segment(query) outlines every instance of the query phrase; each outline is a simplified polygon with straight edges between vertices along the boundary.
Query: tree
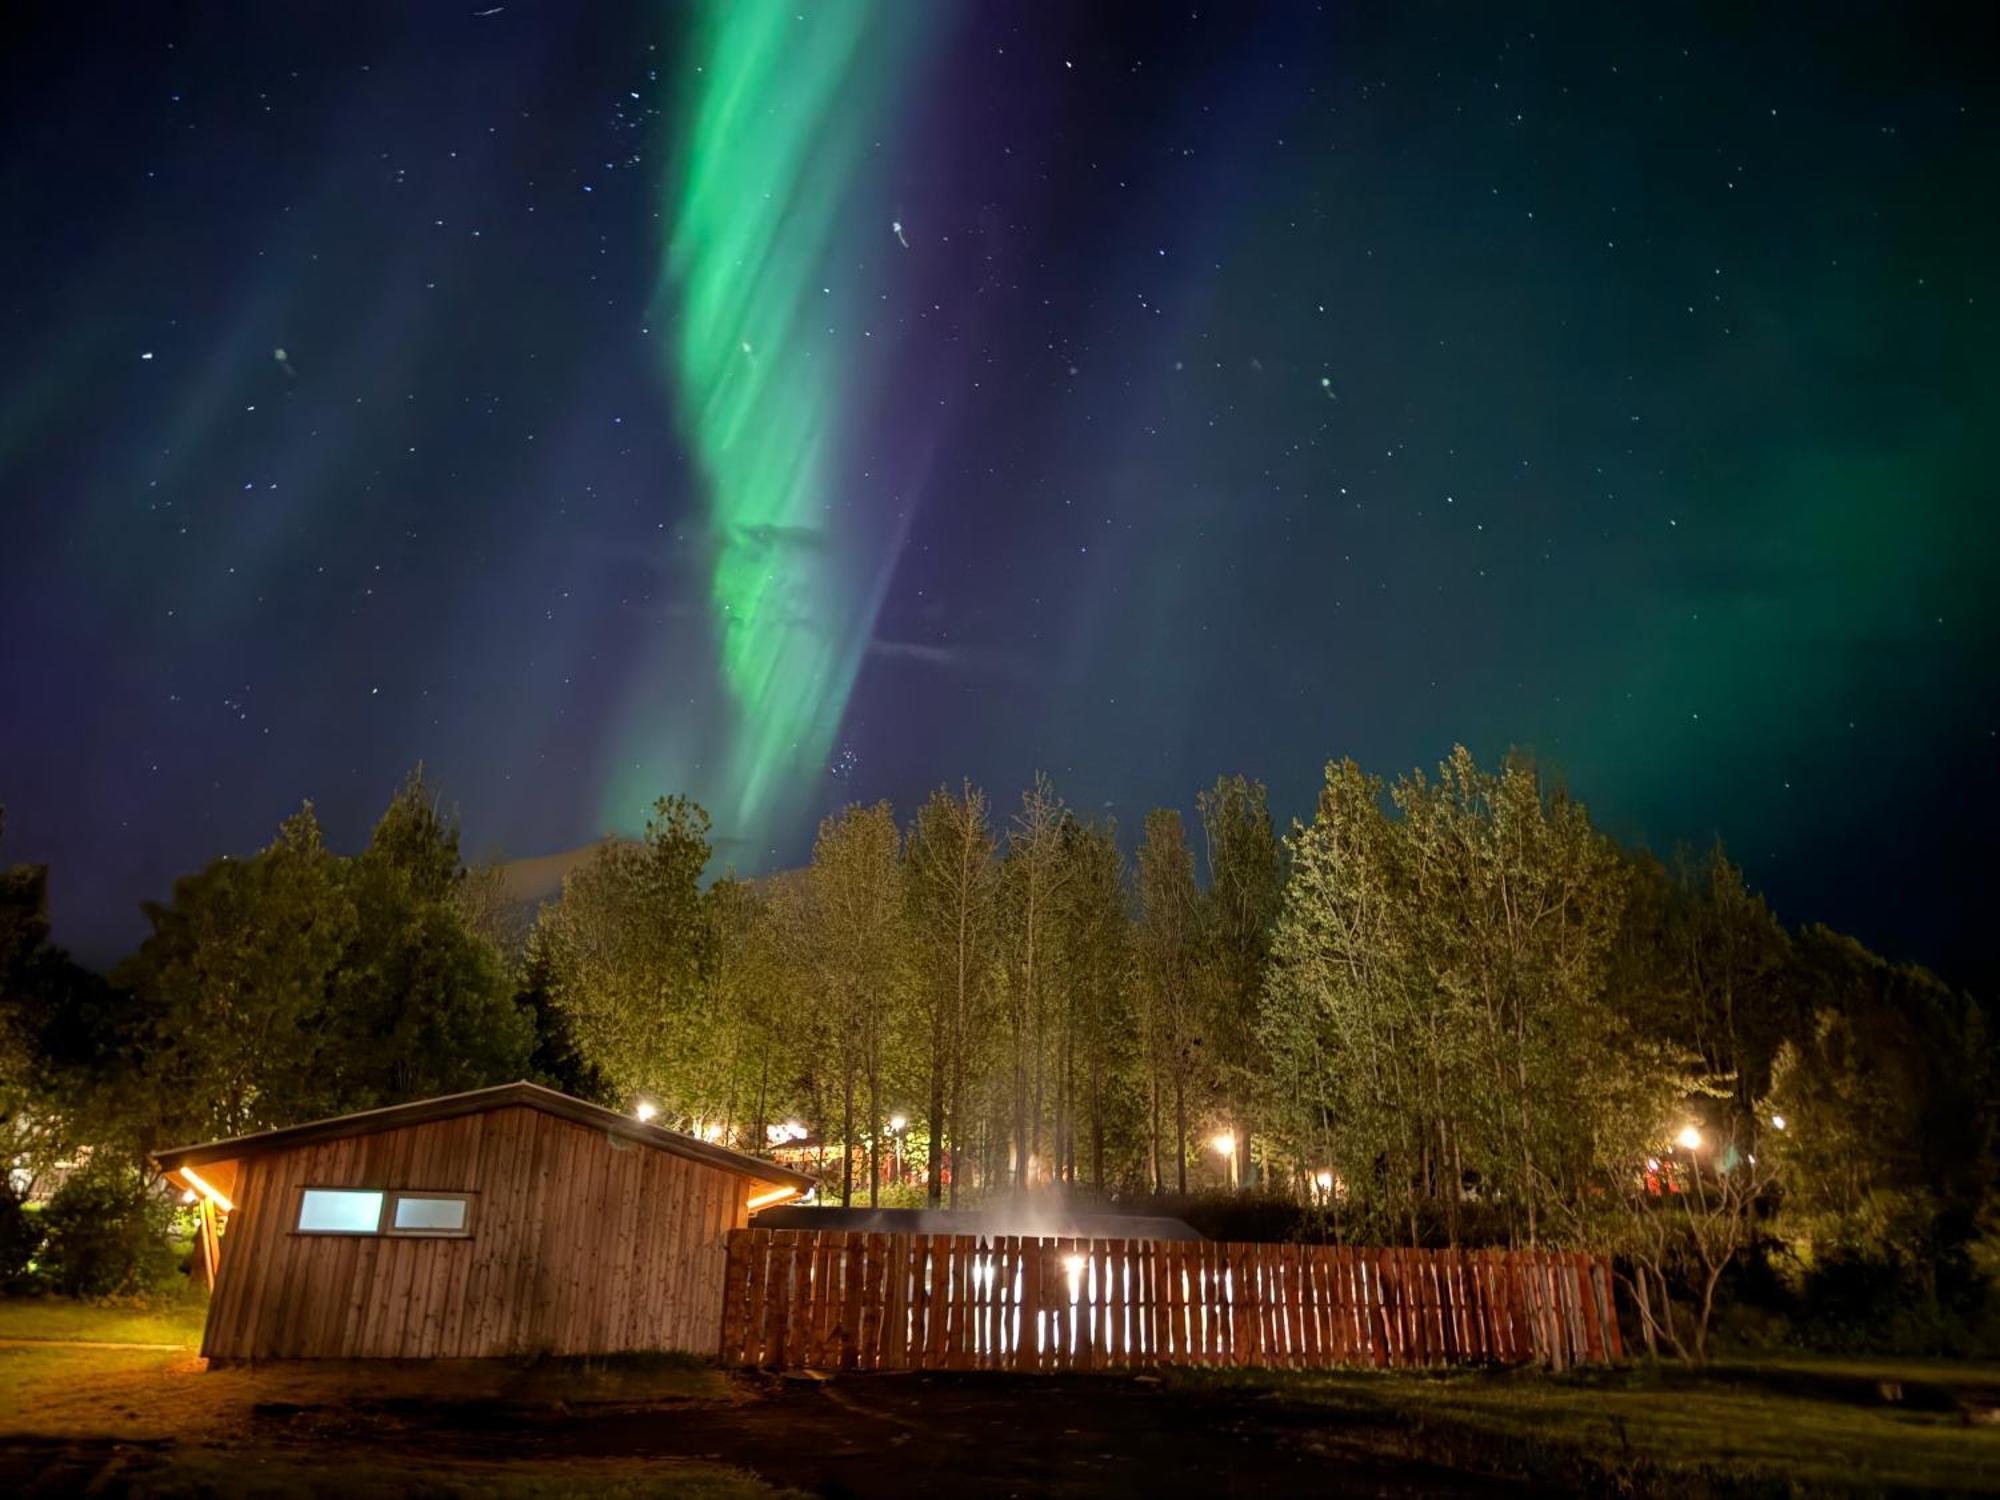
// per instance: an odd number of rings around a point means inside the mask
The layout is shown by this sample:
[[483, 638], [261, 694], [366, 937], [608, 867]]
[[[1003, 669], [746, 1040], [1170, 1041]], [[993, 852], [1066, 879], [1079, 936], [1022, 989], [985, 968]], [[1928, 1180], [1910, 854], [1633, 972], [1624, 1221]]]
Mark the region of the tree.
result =
[[1399, 1216], [1414, 1242], [1435, 1222], [1455, 1242], [1466, 1197], [1505, 1216], [1510, 1234], [1532, 1244], [1547, 1228], [1550, 1209], [1573, 1206], [1595, 1192], [1607, 1164], [1633, 1161], [1648, 1137], [1660, 1082], [1605, 997], [1608, 957], [1622, 905], [1622, 872], [1615, 849], [1593, 830], [1581, 805], [1542, 790], [1532, 769], [1519, 761], [1485, 773], [1461, 747], [1431, 781], [1417, 773], [1392, 788], [1393, 818], [1380, 805], [1381, 784], [1348, 762], [1329, 767], [1314, 824], [1293, 834], [1294, 859], [1263, 1009], [1263, 1031], [1293, 1105], [1288, 1109], [1291, 1150], [1319, 1148], [1360, 1214], [1382, 1231]]
[[1475, 1144], [1479, 1177], [1519, 1205], [1526, 1240], [1535, 1243], [1549, 1202], [1581, 1194], [1606, 1156], [1604, 1147], [1630, 1152], [1635, 1119], [1624, 1109], [1626, 1051], [1604, 992], [1610, 950], [1622, 911], [1624, 870], [1615, 848], [1591, 827], [1585, 808], [1563, 795], [1544, 793], [1533, 768], [1517, 759], [1497, 773], [1484, 773], [1460, 746], [1433, 783], [1407, 778], [1393, 796], [1409, 835], [1420, 923], [1416, 950], [1440, 1007], [1427, 1017], [1426, 1039], [1432, 1056], [1449, 1056], [1466, 1034], [1478, 1038], [1479, 1055], [1467, 1087], [1450, 1102], [1470, 1107], [1426, 1130], [1425, 1147], [1456, 1200], [1468, 1144]]
[[[17, 982], [22, 969], [46, 943], [49, 931], [46, 910], [46, 868], [32, 865], [0, 866], [0, 982]], [[4, 842], [6, 827], [6, 808], [0, 804], [0, 842]]]
[[338, 1112], [347, 1103], [340, 1080], [352, 1076], [353, 1060], [339, 1055], [346, 1028], [331, 1004], [336, 973], [359, 937], [360, 916], [342, 878], [341, 861], [328, 850], [309, 802], [283, 823], [273, 844], [247, 859], [219, 858], [196, 874], [176, 882], [171, 902], [144, 907], [152, 931], [113, 979], [144, 998], [154, 1029], [146, 1071], [166, 1134], [183, 1140], [236, 1135]]
[[706, 925], [703, 970], [706, 1014], [717, 1044], [709, 1055], [710, 1078], [704, 1087], [711, 1102], [702, 1134], [719, 1133], [721, 1138], [734, 1138], [742, 1122], [744, 1137], [753, 1150], [764, 1144], [774, 1073], [782, 1054], [782, 963], [768, 895], [756, 885], [727, 874], [709, 887], [701, 907]]
[[1928, 1313], [1935, 1316], [1974, 1280], [1964, 1258], [2000, 1183], [2000, 1109], [1992, 1032], [1982, 1008], [1916, 965], [1889, 963], [1850, 938], [1815, 925], [1799, 934], [1793, 981], [1809, 1018], [1800, 1035], [1781, 1050], [1769, 1107], [1787, 1126], [1762, 1135], [1763, 1147], [1784, 1164], [1786, 1187], [1780, 1221], [1809, 1270], [1845, 1258], [1891, 1266], [1913, 1276]]
[[1055, 901], [1074, 872], [1064, 859], [1063, 832], [1068, 812], [1047, 776], [1038, 774], [1011, 823], [1002, 870], [1003, 958], [1005, 1013], [1012, 1065], [1011, 1134], [1013, 1176], [1017, 1187], [1029, 1187], [1042, 1163], [1041, 1132], [1047, 1080], [1044, 1042], [1049, 1032], [1051, 943]]
[[353, 941], [334, 974], [332, 1003], [348, 1036], [348, 1047], [330, 1061], [344, 1081], [342, 1092], [347, 1108], [450, 1093], [520, 1077], [532, 1044], [531, 1023], [518, 1009], [506, 964], [496, 945], [468, 922], [457, 825], [441, 815], [419, 765], [393, 799], [377, 824], [366, 849], [341, 871], [359, 922]]
[[530, 930], [517, 982], [515, 1002], [532, 1033], [526, 1076], [531, 1080], [581, 1099], [616, 1108], [617, 1094], [601, 1068], [583, 1052], [570, 1016], [556, 998], [555, 966], [549, 951], [550, 943], [541, 928]]
[[833, 1040], [840, 1072], [843, 1149], [841, 1187], [843, 1205], [852, 1201], [857, 1086], [866, 1092], [869, 1205], [879, 1202], [880, 1143], [885, 1123], [882, 1094], [890, 1047], [907, 990], [900, 832], [888, 802], [868, 807], [852, 805], [821, 822], [806, 880], [807, 953], [837, 1027]]
[[272, 845], [247, 859], [220, 859], [176, 884], [172, 902], [146, 908], [153, 931], [113, 977], [135, 1000], [143, 1033], [121, 1088], [148, 1103], [139, 1149], [163, 1144], [161, 1132], [183, 1139], [230, 1135], [520, 1077], [531, 1045], [531, 1025], [517, 1009], [504, 965], [491, 944], [467, 926], [457, 903], [457, 828], [439, 815], [419, 771], [398, 790], [363, 854], [347, 860], [328, 850], [310, 803], [285, 821]]
[[923, 1045], [927, 1136], [925, 1175], [927, 1203], [936, 1208], [943, 1200], [942, 1168], [947, 1141], [952, 1155], [951, 1198], [955, 1207], [960, 1187], [968, 1069], [985, 1028], [996, 921], [997, 866], [985, 795], [966, 781], [957, 796], [939, 787], [918, 812], [905, 843], [906, 895], [915, 974], [914, 992]]
[[[129, 997], [50, 942], [46, 908], [46, 871], [42, 866], [0, 866], [0, 1128], [4, 1128], [9, 1168], [31, 1185], [86, 1146], [132, 1154], [155, 1127], [150, 1096], [132, 1084], [149, 1030]], [[0, 808], [0, 833], [4, 833], [5, 811]]]
[[1199, 948], [1200, 905], [1193, 860], [1178, 811], [1157, 809], [1147, 815], [1137, 863], [1138, 926], [1135, 933], [1142, 1027], [1148, 1063], [1152, 1183], [1156, 1192], [1164, 1188], [1161, 1153], [1163, 1095], [1172, 1099], [1176, 1192], [1187, 1192], [1188, 1120], [1201, 1040], [1195, 987]]
[[[1721, 1279], [1754, 1245], [1759, 1216], [1776, 1180], [1776, 1162], [1747, 1149], [1749, 1130], [1704, 1141], [1701, 1149], [1673, 1152], [1663, 1143], [1644, 1174], [1629, 1170], [1624, 1175], [1624, 1233], [1599, 1225], [1599, 1243], [1614, 1243], [1621, 1250], [1647, 1350], [1656, 1354], [1662, 1345], [1691, 1367], [1705, 1364]], [[1732, 1127], [1741, 1126], [1743, 1118], [1731, 1115]]]
[[1798, 1019], [1785, 981], [1791, 958], [1789, 939], [1761, 896], [1749, 891], [1741, 869], [1731, 862], [1719, 838], [1700, 859], [1684, 848], [1675, 857], [1663, 947], [1678, 1026], [1663, 1028], [1667, 1034], [1682, 1036], [1699, 1053], [1708, 1075], [1731, 1088], [1736, 1115], [1747, 1122], [1755, 1118], [1754, 1101], [1768, 1091], [1774, 1059]]
[[1208, 887], [1202, 906], [1202, 959], [1208, 1012], [1209, 1063], [1215, 1069], [1217, 1093], [1226, 1101], [1235, 1158], [1231, 1174], [1243, 1183], [1251, 1180], [1252, 1102], [1264, 1072], [1257, 1042], [1257, 1011], [1271, 935], [1282, 893], [1282, 851], [1269, 819], [1265, 786], [1239, 776], [1222, 778], [1196, 798], [1207, 853]]
[[1069, 870], [1054, 907], [1063, 1003], [1059, 1021], [1054, 1143], [1058, 1177], [1073, 1184], [1085, 1180], [1078, 1141], [1087, 1142], [1088, 1180], [1101, 1192], [1109, 1189], [1109, 1156], [1122, 1121], [1127, 1118], [1127, 1081], [1135, 1058], [1130, 998], [1131, 948], [1124, 865], [1112, 823], [1071, 823], [1064, 829], [1064, 859]]
[[1427, 989], [1415, 939], [1418, 919], [1407, 838], [1383, 811], [1381, 781], [1346, 761], [1328, 765], [1313, 824], [1292, 830], [1290, 868], [1261, 1011], [1262, 1037], [1274, 1064], [1273, 1086], [1282, 1143], [1317, 1190], [1312, 1196], [1328, 1209], [1348, 1199], [1385, 1234], [1399, 1215], [1416, 1239], [1422, 1141], [1422, 1083], [1429, 1074], [1433, 1099], [1442, 1093], [1446, 1054], [1425, 1044], [1445, 1034], [1422, 1026]]
[[566, 877], [560, 898], [542, 910], [537, 935], [554, 998], [566, 1017], [580, 1053], [625, 1104], [643, 1095], [654, 1101], [666, 1120], [686, 1128], [715, 1105], [703, 1084], [706, 1056], [721, 1043], [706, 1018], [704, 970], [710, 933], [699, 881], [711, 855], [707, 812], [685, 797], [660, 798], [640, 841], [606, 840], [589, 861]]

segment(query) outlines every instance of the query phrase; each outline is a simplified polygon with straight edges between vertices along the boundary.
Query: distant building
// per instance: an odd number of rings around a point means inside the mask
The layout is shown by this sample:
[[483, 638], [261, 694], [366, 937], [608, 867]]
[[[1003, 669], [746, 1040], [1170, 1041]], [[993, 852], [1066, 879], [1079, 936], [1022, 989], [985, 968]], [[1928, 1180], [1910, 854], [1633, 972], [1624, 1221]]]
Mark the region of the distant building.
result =
[[1018, 1235], [1098, 1240], [1205, 1241], [1205, 1237], [1181, 1220], [1162, 1216], [1125, 1215], [1109, 1212], [1072, 1212], [1059, 1206], [1036, 1206], [1032, 1208], [1001, 1207], [975, 1210], [948, 1210], [775, 1206], [755, 1214], [751, 1227], [763, 1229], [799, 1229], [874, 1233], [979, 1236]]

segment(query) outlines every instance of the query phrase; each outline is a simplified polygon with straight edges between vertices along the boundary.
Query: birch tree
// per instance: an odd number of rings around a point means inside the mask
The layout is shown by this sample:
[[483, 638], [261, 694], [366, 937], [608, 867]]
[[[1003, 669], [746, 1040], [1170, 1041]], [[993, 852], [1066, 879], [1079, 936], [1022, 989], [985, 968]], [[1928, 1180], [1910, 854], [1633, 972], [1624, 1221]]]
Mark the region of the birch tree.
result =
[[1221, 778], [1197, 798], [1209, 879], [1202, 903], [1202, 959], [1208, 1012], [1209, 1062], [1214, 1071], [1217, 1092], [1225, 1105], [1236, 1158], [1232, 1172], [1237, 1181], [1251, 1181], [1252, 1103], [1259, 1091], [1263, 1071], [1257, 1036], [1257, 1009], [1272, 929], [1281, 902], [1281, 847], [1271, 825], [1263, 784], [1238, 776]]
[[550, 991], [566, 1015], [579, 1048], [627, 1103], [643, 1095], [654, 1101], [669, 1121], [687, 1128], [706, 1105], [703, 1059], [720, 1041], [706, 1023], [704, 970], [709, 932], [699, 881], [710, 857], [708, 814], [688, 798], [660, 798], [640, 841], [606, 840], [586, 863], [566, 877], [560, 899], [542, 911], [537, 942], [548, 965]]
[[[881, 1144], [885, 1122], [883, 1090], [899, 1009], [906, 995], [905, 907], [899, 832], [891, 806], [883, 802], [867, 807], [852, 805], [821, 822], [806, 880], [809, 958], [837, 1027], [834, 1039], [840, 1074], [842, 1155], [841, 1192], [844, 1206], [853, 1198], [853, 1159], [857, 1140], [867, 1148], [870, 1206], [879, 1202]], [[866, 1109], [866, 1128], [857, 1135], [856, 1104]]]
[[962, 1170], [969, 1069], [983, 1049], [996, 935], [998, 872], [985, 795], [966, 781], [956, 797], [943, 787], [935, 791], [918, 813], [905, 844], [905, 888], [915, 969], [916, 1016], [924, 1049], [927, 1140], [925, 1174], [927, 1203], [936, 1208], [943, 1200], [943, 1161], [948, 1146], [952, 1157], [951, 1198], [956, 1205]]
[[1623, 895], [1621, 859], [1576, 803], [1544, 792], [1527, 764], [1484, 773], [1461, 747], [1432, 780], [1415, 773], [1398, 781], [1384, 810], [1380, 783], [1349, 763], [1329, 767], [1313, 827], [1294, 833], [1294, 863], [1262, 1014], [1281, 1082], [1299, 1101], [1289, 1110], [1293, 1150], [1322, 1148], [1360, 1215], [1382, 1229], [1398, 1217], [1414, 1241], [1435, 1230], [1456, 1241], [1468, 1197], [1526, 1244], [1548, 1232], [1550, 1210], [1574, 1205], [1603, 1184], [1603, 1171], [1644, 1154], [1661, 1084], [1605, 993]]
[[1041, 1155], [1042, 1108], [1047, 1081], [1045, 1046], [1051, 1001], [1052, 931], [1056, 901], [1073, 872], [1064, 857], [1063, 830], [1068, 811], [1047, 776], [1038, 774], [1011, 823], [1002, 874], [1004, 928], [1003, 961], [1005, 1009], [1012, 1073], [1012, 1174], [1018, 1187], [1029, 1187]]
[[1200, 1045], [1196, 997], [1200, 909], [1193, 860], [1179, 812], [1158, 808], [1147, 815], [1136, 868], [1138, 918], [1135, 939], [1141, 1018], [1147, 1062], [1152, 1178], [1155, 1191], [1164, 1191], [1162, 1113], [1171, 1106], [1175, 1191], [1186, 1194], [1189, 1120]]
[[1062, 992], [1055, 1141], [1059, 1176], [1072, 1184], [1086, 1179], [1102, 1191], [1108, 1187], [1109, 1163], [1126, 1096], [1126, 1081], [1135, 1057], [1130, 1001], [1130, 917], [1115, 826], [1107, 822], [1067, 824], [1063, 853], [1068, 870], [1056, 907]]

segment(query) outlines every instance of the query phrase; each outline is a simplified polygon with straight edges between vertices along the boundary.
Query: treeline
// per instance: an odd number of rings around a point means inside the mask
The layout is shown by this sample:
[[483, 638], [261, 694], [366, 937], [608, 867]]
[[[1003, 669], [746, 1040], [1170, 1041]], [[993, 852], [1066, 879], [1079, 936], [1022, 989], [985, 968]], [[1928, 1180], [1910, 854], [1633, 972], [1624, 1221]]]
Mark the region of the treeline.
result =
[[811, 1150], [835, 1200], [959, 1203], [969, 1196], [1055, 1187], [1116, 1199], [1230, 1188], [1296, 1204], [1291, 1230], [1394, 1243], [1607, 1243], [1624, 1252], [1649, 1337], [1698, 1354], [1719, 1287], [1749, 1273], [1841, 1280], [1860, 1304], [1892, 1291], [1919, 1321], [1977, 1323], [1999, 1264], [1993, 1043], [1978, 1005], [1918, 967], [1888, 963], [1837, 933], [1782, 925], [1719, 846], [1665, 860], [1619, 846], [1521, 760], [1486, 770], [1461, 749], [1435, 773], [1384, 783], [1348, 762], [1330, 765], [1313, 817], [1280, 838], [1260, 784], [1230, 776], [1199, 795], [1192, 826], [1172, 809], [1149, 813], [1130, 859], [1113, 823], [1072, 810], [1044, 777], [1004, 809], [969, 784], [939, 789], [906, 820], [886, 804], [848, 807], [823, 821], [806, 867], [755, 880], [705, 877], [712, 858], [707, 814], [683, 797], [662, 799], [639, 840], [606, 841], [537, 912], [510, 908], [497, 870], [470, 868], [420, 772], [399, 791], [359, 855], [328, 851], [308, 806], [268, 848], [181, 880], [132, 957], [100, 979], [49, 947], [35, 871], [14, 871], [0, 887], [1, 1087], [19, 1181], [81, 1156], [136, 1162], [148, 1148], [526, 1076], [748, 1151]]

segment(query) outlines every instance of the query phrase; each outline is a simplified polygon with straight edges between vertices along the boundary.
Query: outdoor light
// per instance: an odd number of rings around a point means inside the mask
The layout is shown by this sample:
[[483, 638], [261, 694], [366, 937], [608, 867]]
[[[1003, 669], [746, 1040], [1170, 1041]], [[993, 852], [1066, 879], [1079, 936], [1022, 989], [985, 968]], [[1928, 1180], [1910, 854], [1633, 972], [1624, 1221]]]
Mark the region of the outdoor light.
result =
[[636, 1107], [635, 1113], [638, 1120], [642, 1123], [650, 1123], [658, 1113], [657, 1106], [648, 1101], [640, 1101]]
[[893, 1133], [902, 1133], [907, 1127], [908, 1122], [905, 1116], [898, 1114], [892, 1116], [889, 1121], [889, 1128]]
[[1081, 1296], [1087, 1262], [1086, 1257], [1081, 1254], [1070, 1254], [1065, 1256], [1063, 1261], [1068, 1277], [1070, 1298], [1072, 1302], [1077, 1301]]
[[799, 1196], [799, 1190], [794, 1188], [779, 1188], [749, 1198], [746, 1203], [746, 1210], [756, 1210], [792, 1198]]
[[704, 1139], [712, 1142], [719, 1139], [723, 1130], [719, 1124], [711, 1123], [703, 1128], [702, 1135]]
[[1317, 1173], [1314, 1179], [1316, 1185], [1323, 1191], [1330, 1191], [1334, 1183], [1334, 1173], [1324, 1170]]
[[197, 1201], [198, 1197], [197, 1193], [191, 1188], [184, 1190], [181, 1196], [181, 1202], [185, 1205], [192, 1205]]
[[1774, 1128], [1780, 1131], [1784, 1131], [1787, 1127], [1786, 1117], [1781, 1114], [1774, 1114], [1771, 1118], [1771, 1123]]
[[209, 1184], [191, 1168], [183, 1166], [180, 1170], [183, 1178], [204, 1196], [211, 1200], [216, 1206], [226, 1213], [234, 1212], [234, 1205], [227, 1197]]
[[1224, 1155], [1233, 1155], [1236, 1145], [1236, 1139], [1233, 1132], [1225, 1131], [1214, 1136], [1210, 1143], [1213, 1149]]
[[1700, 1149], [1703, 1144], [1703, 1138], [1699, 1129], [1691, 1124], [1682, 1128], [1677, 1137], [1677, 1143], [1683, 1148], [1692, 1152]]

